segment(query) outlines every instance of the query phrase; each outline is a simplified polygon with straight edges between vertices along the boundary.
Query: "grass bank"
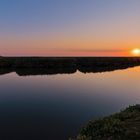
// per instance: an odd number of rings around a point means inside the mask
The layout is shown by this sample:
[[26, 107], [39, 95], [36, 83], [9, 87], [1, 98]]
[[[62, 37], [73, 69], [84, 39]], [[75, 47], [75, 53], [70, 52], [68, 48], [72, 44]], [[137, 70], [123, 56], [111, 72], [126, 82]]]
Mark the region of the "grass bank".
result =
[[36, 75], [55, 74], [66, 74], [75, 73], [77, 70], [83, 73], [88, 73], [92, 72], [93, 73], [100, 72], [111, 71], [115, 70], [124, 69], [140, 65], [140, 57], [0, 57], [0, 74], [4, 74], [12, 72], [16, 72], [17, 74], [21, 76], [28, 75]]
[[60, 67], [58, 68], [65, 67], [74, 67], [81, 70], [82, 72], [82, 68], [89, 67], [107, 67], [125, 65], [123, 66], [128, 65], [133, 66], [140, 65], [140, 57], [0, 57], [0, 68], [21, 68], [47, 68]]
[[86, 126], [82, 128], [79, 134], [76, 139], [69, 139], [72, 140], [140, 140], [140, 105], [134, 105], [136, 106], [131, 106], [120, 112], [105, 118], [93, 121], [90, 121]]

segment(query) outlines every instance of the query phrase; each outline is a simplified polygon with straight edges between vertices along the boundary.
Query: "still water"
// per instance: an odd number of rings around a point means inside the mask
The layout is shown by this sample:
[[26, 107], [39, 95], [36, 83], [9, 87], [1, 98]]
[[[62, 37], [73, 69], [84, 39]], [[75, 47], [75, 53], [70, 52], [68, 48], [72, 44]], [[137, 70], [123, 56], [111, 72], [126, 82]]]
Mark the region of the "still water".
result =
[[87, 123], [90, 119], [94, 119], [108, 115], [118, 111], [128, 106], [140, 103], [140, 67], [136, 67], [123, 70], [119, 70], [110, 72], [96, 73], [87, 73], [85, 74], [78, 71], [73, 74], [42, 75], [30, 76], [19, 76], [14, 72], [0, 76], [0, 137], [3, 139], [13, 139], [26, 140], [30, 139], [45, 140], [68, 140], [69, 137], [73, 137], [77, 134], [82, 126]]

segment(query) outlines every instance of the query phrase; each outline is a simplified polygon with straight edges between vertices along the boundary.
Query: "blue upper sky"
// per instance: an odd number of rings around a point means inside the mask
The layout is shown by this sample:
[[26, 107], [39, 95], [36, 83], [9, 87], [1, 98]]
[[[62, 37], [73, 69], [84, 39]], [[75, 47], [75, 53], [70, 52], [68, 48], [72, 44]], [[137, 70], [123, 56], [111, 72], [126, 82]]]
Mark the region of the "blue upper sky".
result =
[[41, 27], [50, 28], [55, 28], [64, 26], [65, 27], [73, 26], [76, 24], [85, 23], [89, 21], [95, 21], [95, 22], [99, 20], [105, 21], [111, 18], [114, 20], [119, 17], [121, 18], [130, 16], [130, 18], [136, 14], [137, 9], [139, 13], [140, 0], [86, 0], [0, 0], [0, 28], [4, 30], [8, 29], [12, 29], [11, 30], [16, 28], [17, 30], [22, 27], [23, 29], [34, 28], [43, 28]]

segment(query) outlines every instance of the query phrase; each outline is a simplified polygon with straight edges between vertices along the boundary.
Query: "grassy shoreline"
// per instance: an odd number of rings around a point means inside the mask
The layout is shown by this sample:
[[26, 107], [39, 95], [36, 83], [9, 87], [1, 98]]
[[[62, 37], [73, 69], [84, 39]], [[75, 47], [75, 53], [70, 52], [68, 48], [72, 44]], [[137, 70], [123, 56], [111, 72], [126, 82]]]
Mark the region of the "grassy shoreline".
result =
[[59, 74], [71, 74], [76, 72], [77, 70], [83, 73], [87, 73], [94, 72], [92, 73], [100, 72], [111, 71], [115, 70], [124, 69], [131, 67], [138, 66], [140, 65], [140, 57], [0, 57], [0, 74], [3, 74], [12, 72], [16, 72], [17, 74], [22, 76], [27, 75], [32, 75]]
[[103, 66], [101, 67], [108, 66], [115, 66], [128, 64], [131, 65], [140, 65], [140, 57], [0, 57], [0, 67], [4, 67], [29, 68], [33, 68], [40, 67], [38, 68], [47, 67], [64, 67], [62, 66], [69, 67], [90, 67], [94, 65], [95, 66]]
[[140, 105], [136, 105], [134, 106], [130, 106], [124, 110], [119, 113], [100, 119], [94, 121], [90, 121], [86, 126], [82, 128], [79, 134], [76, 139], [69, 139], [72, 140], [139, 140], [140, 138]]

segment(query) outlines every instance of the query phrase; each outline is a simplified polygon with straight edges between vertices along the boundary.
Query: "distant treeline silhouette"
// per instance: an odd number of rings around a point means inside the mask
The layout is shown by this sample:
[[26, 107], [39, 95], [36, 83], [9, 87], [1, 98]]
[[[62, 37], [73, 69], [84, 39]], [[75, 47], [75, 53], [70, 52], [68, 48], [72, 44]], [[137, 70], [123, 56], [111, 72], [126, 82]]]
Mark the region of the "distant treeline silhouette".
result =
[[21, 76], [36, 75], [42, 75], [61, 74], [70, 74], [75, 73], [78, 69], [80, 72], [87, 73], [92, 72], [94, 73], [99, 72], [114, 71], [112, 70], [124, 69], [140, 65], [140, 58], [138, 57], [0, 57], [0, 75], [12, 72], [16, 72], [17, 74]]

